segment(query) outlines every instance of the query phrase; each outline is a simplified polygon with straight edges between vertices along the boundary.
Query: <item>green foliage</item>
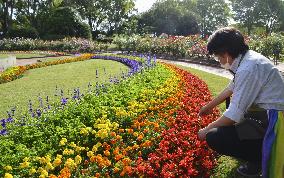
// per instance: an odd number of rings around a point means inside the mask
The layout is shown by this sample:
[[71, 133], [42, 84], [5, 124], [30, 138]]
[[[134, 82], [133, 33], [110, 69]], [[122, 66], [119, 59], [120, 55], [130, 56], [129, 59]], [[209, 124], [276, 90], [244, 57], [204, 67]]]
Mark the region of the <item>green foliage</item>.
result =
[[[108, 86], [108, 92], [100, 95], [93, 93], [88, 94], [79, 102], [70, 100], [68, 105], [64, 109], [60, 109], [60, 104], [53, 106], [55, 112], [47, 112], [42, 116], [36, 119], [27, 116], [26, 122], [26, 126], [17, 126], [17, 124], [21, 124], [21, 120], [16, 120], [13, 124], [9, 124], [9, 135], [4, 137], [0, 137], [1, 142], [0, 149], [3, 156], [0, 157], [0, 166], [9, 165], [15, 167], [24, 157], [37, 156], [44, 156], [49, 155], [53, 157], [62, 152], [62, 147], [58, 144], [62, 138], [66, 138], [70, 142], [79, 143], [87, 147], [94, 144], [98, 138], [88, 140], [89, 137], [82, 137], [80, 130], [87, 127], [93, 127], [97, 120], [106, 114], [111, 122], [116, 122], [123, 128], [123, 124], [130, 124], [127, 117], [120, 117], [116, 116], [116, 110], [119, 109], [127, 110], [130, 102], [135, 101], [140, 102], [145, 96], [145, 91], [155, 91], [163, 88], [163, 85], [167, 79], [174, 74], [161, 66], [159, 66], [152, 70], [145, 71], [136, 75], [132, 78], [115, 85]], [[146, 96], [148, 100], [157, 100], [159, 96], [150, 93]], [[15, 148], [15, 145], [17, 145], [21, 148]], [[0, 174], [3, 174], [3, 170], [0, 170]]]
[[10, 51], [14, 50], [19, 51], [40, 50], [44, 50], [61, 51], [74, 53], [81, 52], [91, 52], [98, 51], [107, 50], [108, 46], [108, 44], [98, 43], [97, 42], [84, 39], [80, 38], [65, 38], [61, 40], [49, 41], [45, 41], [37, 39], [33, 40], [33, 39], [16, 38], [14, 39], [6, 39], [0, 40], [0, 50], [4, 50]]
[[31, 26], [27, 25], [22, 26], [20, 25], [16, 25], [12, 26], [8, 31], [8, 34], [7, 35], [12, 38], [21, 37], [27, 38], [31, 38], [34, 39], [39, 37], [39, 34], [35, 28]]
[[249, 44], [251, 48], [252, 49], [259, 52], [264, 55], [270, 58], [271, 59], [280, 60], [284, 60], [284, 35], [276, 34], [272, 34], [272, 35], [265, 37], [257, 37], [250, 40]]
[[87, 24], [83, 23], [81, 18], [78, 13], [73, 8], [67, 7], [59, 7], [52, 11], [49, 17], [42, 23], [46, 24], [42, 27], [48, 32], [42, 36], [46, 39], [60, 39], [66, 37], [64, 36], [75, 37], [80, 37], [88, 39], [91, 39], [91, 32], [90, 28]]
[[[146, 31], [153, 33], [157, 33], [159, 35], [165, 33], [172, 35], [182, 35], [186, 36], [191, 34], [195, 34], [199, 32], [199, 29], [197, 21], [197, 17], [194, 12], [190, 8], [193, 6], [185, 6], [185, 2], [181, 2], [173, 0], [168, 0], [166, 1], [160, 1], [156, 2], [152, 8], [148, 11], [143, 14], [142, 15], [139, 21], [140, 28], [146, 28]], [[143, 29], [141, 32], [143, 33]]]
[[223, 0], [197, 0], [197, 8], [198, 14], [200, 18], [199, 21], [200, 26], [202, 35], [205, 36], [205, 35], [209, 35], [215, 30], [220, 27], [224, 27], [228, 25], [229, 16], [229, 12], [230, 10], [227, 3]]
[[276, 30], [280, 27], [278, 27], [281, 15], [281, 11], [284, 9], [280, 5], [284, 3], [279, 0], [257, 0], [253, 1], [249, 0], [230, 0], [232, 3], [232, 9], [234, 13], [234, 20], [238, 22], [244, 26], [247, 30], [248, 35], [251, 35], [252, 31], [254, 27], [264, 26], [267, 29], [265, 30], [267, 34], [271, 33], [274, 30]]

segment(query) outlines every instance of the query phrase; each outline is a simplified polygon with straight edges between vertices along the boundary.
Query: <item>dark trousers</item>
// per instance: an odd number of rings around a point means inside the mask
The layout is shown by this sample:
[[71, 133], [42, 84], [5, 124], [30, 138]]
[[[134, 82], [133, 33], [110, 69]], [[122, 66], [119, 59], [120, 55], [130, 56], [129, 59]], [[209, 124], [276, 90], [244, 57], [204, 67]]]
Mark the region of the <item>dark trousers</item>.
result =
[[220, 154], [230, 156], [237, 158], [254, 163], [261, 163], [262, 149], [262, 145], [263, 139], [247, 140], [240, 140], [237, 133], [235, 126], [231, 126], [225, 126], [213, 129], [208, 132], [206, 136], [206, 140], [210, 148], [214, 150]]

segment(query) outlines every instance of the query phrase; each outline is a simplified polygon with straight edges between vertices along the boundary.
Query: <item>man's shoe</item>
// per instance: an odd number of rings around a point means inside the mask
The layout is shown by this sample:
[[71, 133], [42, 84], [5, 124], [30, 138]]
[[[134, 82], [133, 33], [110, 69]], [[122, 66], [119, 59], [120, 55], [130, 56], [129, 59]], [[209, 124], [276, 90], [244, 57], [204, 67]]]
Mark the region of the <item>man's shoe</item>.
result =
[[261, 177], [261, 165], [259, 164], [247, 162], [248, 163], [246, 163], [242, 165], [237, 168], [237, 172], [241, 175], [247, 177]]

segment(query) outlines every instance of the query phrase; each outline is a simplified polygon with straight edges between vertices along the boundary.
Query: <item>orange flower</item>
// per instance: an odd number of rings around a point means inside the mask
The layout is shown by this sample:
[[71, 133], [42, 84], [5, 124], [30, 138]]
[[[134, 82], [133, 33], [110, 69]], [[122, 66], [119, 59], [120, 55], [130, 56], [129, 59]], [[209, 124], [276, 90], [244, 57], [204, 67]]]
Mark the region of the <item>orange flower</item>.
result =
[[139, 141], [141, 141], [143, 139], [143, 135], [140, 134], [137, 139]]
[[120, 169], [116, 167], [113, 169], [114, 174], [115, 173], [119, 172]]
[[58, 178], [70, 178], [71, 176], [70, 170], [66, 167], [64, 167], [60, 172], [60, 176], [59, 174]]
[[116, 135], [116, 133], [114, 132], [112, 132], [111, 131], [110, 136], [115, 137]]
[[115, 160], [118, 161], [123, 158], [123, 155], [121, 154], [119, 154], [115, 156]]
[[131, 134], [133, 133], [133, 129], [127, 129], [128, 133]]
[[119, 149], [120, 148], [116, 147], [113, 152], [114, 155], [118, 155], [119, 153]]
[[107, 149], [105, 152], [104, 150], [104, 155], [108, 157], [109, 155], [110, 157], [110, 153]]

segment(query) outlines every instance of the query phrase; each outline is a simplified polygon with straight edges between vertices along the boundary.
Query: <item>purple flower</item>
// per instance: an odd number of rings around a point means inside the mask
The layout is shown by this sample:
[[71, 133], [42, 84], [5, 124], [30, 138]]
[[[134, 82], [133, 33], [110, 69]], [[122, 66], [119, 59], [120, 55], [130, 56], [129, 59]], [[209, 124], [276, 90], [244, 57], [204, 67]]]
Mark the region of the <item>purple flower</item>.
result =
[[38, 117], [40, 117], [42, 114], [41, 110], [39, 109], [36, 110], [37, 116]]
[[64, 105], [66, 105], [68, 100], [68, 98], [64, 98], [64, 96], [61, 100], [61, 104]]
[[1, 120], [0, 120], [2, 127], [5, 128], [6, 126], [6, 121], [7, 120], [3, 119]]
[[5, 129], [1, 130], [0, 131], [0, 135], [7, 135], [7, 130]]

